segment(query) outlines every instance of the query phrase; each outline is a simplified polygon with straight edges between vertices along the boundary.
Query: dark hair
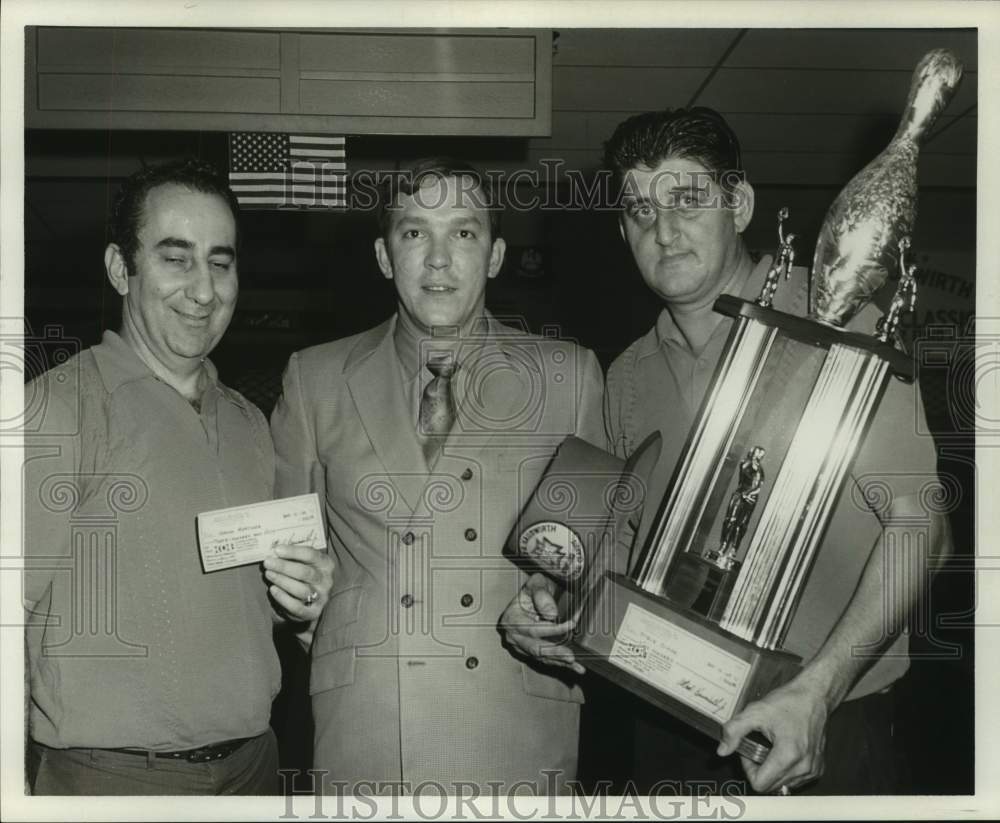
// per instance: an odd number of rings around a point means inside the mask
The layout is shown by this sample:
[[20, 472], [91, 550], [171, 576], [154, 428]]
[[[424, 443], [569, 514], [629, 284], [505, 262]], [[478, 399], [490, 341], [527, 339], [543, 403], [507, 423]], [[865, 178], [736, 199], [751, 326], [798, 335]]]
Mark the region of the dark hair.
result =
[[604, 164], [613, 174], [616, 190], [620, 190], [627, 172], [640, 166], [655, 168], [667, 157], [678, 157], [696, 161], [710, 172], [726, 193], [731, 193], [736, 183], [743, 180], [745, 175], [738, 138], [720, 113], [707, 107], [691, 107], [641, 113], [631, 117], [619, 124], [610, 139], [605, 143]]
[[489, 212], [490, 241], [500, 238], [500, 205], [494, 201], [494, 192], [489, 178], [473, 166], [462, 160], [453, 157], [439, 156], [419, 159], [399, 170], [387, 174], [381, 185], [377, 216], [380, 237], [387, 238], [391, 225], [392, 212], [396, 208], [398, 199], [402, 195], [412, 195], [431, 178], [468, 178], [472, 184], [470, 191], [480, 191], [476, 202]]
[[112, 208], [110, 223], [110, 240], [120, 248], [130, 274], [135, 274], [135, 255], [138, 249], [138, 234], [141, 227], [147, 194], [160, 185], [177, 184], [203, 193], [219, 195], [229, 206], [237, 229], [237, 244], [239, 237], [238, 222], [239, 204], [226, 179], [213, 165], [193, 158], [188, 158], [142, 168], [126, 179], [119, 190]]

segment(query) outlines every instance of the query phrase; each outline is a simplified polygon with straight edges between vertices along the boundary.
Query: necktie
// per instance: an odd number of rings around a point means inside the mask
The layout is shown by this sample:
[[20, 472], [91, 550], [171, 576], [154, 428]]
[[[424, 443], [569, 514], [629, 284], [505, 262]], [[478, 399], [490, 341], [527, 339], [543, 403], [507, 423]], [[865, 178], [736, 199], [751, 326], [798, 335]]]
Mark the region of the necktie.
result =
[[444, 441], [455, 421], [456, 413], [452, 391], [451, 380], [457, 368], [451, 355], [433, 357], [427, 362], [427, 367], [434, 377], [423, 390], [419, 412], [419, 433], [425, 436], [423, 447], [428, 469], [433, 468]]

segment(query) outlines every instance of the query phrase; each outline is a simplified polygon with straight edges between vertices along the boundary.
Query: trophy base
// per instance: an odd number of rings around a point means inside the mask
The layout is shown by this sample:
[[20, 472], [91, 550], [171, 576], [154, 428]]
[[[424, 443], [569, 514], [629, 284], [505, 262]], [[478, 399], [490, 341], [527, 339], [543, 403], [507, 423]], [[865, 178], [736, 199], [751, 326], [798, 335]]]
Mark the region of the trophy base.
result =
[[[722, 738], [722, 725], [745, 706], [793, 678], [801, 668], [801, 658], [786, 652], [761, 649], [724, 631], [707, 619], [681, 610], [669, 602], [640, 589], [630, 578], [608, 571], [597, 581], [570, 644], [581, 664], [718, 741]], [[762, 735], [753, 734], [741, 744], [740, 752], [759, 763], [766, 757], [770, 745]]]

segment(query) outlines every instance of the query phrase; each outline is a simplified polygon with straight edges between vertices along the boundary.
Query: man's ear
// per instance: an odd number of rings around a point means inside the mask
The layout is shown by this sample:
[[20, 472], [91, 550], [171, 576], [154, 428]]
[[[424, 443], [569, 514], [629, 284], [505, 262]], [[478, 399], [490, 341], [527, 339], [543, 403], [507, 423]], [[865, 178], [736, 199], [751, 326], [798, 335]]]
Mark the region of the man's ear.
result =
[[488, 272], [488, 278], [495, 278], [499, 273], [504, 259], [506, 247], [504, 238], [497, 238], [493, 243], [490, 258]]
[[129, 292], [128, 279], [128, 268], [120, 247], [116, 243], [111, 243], [106, 248], [104, 258], [107, 275], [112, 286], [118, 294], [124, 297]]
[[386, 279], [393, 279], [393, 270], [391, 258], [383, 237], [378, 237], [375, 241], [374, 245], [376, 257], [379, 267]]
[[745, 179], [736, 184], [732, 194], [733, 202], [733, 218], [736, 231], [741, 234], [747, 227], [751, 221], [754, 212], [755, 194], [752, 186]]

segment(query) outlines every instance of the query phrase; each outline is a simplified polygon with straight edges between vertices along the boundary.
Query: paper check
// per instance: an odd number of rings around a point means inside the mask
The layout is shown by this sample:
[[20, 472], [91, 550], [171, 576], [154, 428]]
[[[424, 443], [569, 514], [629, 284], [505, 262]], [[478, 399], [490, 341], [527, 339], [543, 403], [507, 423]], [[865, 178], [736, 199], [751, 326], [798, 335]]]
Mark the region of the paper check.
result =
[[263, 561], [276, 545], [291, 544], [321, 549], [326, 547], [325, 528], [317, 493], [303, 495], [200, 513], [196, 517], [199, 547], [204, 573], [212, 572]]

